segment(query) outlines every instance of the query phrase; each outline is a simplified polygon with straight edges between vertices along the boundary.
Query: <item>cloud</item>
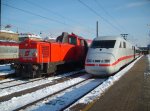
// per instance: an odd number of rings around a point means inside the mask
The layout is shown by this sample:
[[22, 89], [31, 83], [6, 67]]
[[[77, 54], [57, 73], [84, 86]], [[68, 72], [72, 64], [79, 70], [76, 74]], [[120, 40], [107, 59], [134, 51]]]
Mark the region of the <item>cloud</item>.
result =
[[127, 8], [139, 7], [144, 5], [147, 4], [147, 1], [142, 1], [144, 2], [136, 2], [127, 4], [126, 7]]
[[127, 4], [123, 6], [120, 6], [116, 8], [117, 10], [124, 9], [135, 8], [143, 6], [148, 4], [149, 2], [150, 4], [150, 0], [143, 0], [145, 1], [136, 2], [132, 2]]

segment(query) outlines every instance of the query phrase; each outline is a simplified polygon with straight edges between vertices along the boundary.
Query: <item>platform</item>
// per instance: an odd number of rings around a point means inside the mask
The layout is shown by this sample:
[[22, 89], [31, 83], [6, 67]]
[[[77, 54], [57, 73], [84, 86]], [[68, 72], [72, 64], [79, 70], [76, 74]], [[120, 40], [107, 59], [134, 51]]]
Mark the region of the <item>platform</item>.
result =
[[89, 110], [90, 111], [150, 111], [150, 68], [147, 57], [145, 56], [144, 56], [129, 70], [130, 71], [126, 74], [118, 81], [103, 94], [100, 98]]

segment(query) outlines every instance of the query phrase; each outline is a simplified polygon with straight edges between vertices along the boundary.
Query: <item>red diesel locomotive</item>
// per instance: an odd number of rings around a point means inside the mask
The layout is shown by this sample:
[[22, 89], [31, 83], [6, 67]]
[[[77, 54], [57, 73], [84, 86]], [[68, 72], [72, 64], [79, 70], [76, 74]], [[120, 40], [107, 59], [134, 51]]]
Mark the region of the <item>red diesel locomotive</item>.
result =
[[57, 36], [56, 42], [38, 41], [28, 39], [20, 43], [19, 48], [19, 63], [17, 64], [15, 64], [16, 74], [18, 74], [20, 76], [26, 77], [30, 77], [34, 78], [35, 77], [39, 77], [43, 74], [48, 74], [53, 73], [56, 71], [57, 67], [62, 65], [69, 64], [77, 64], [84, 65], [84, 62], [87, 51], [88, 46], [86, 40], [72, 33], [73, 34], [69, 34], [65, 32], [63, 32], [58, 38]]

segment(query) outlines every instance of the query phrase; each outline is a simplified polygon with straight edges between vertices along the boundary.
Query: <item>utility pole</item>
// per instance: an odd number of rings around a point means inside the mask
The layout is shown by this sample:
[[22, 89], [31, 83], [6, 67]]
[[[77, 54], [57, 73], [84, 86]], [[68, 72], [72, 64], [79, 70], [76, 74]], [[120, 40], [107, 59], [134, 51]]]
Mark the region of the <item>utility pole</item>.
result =
[[[150, 38], [150, 31], [149, 29], [148, 35]], [[150, 24], [147, 24], [148, 28], [150, 28]]]
[[[150, 55], [150, 41], [147, 41], [149, 42], [147, 48], [148, 46], [148, 51]], [[148, 36], [149, 36], [148, 39], [150, 40], [150, 31], [149, 29]], [[148, 28], [150, 27], [150, 24], [147, 24]]]
[[127, 40], [127, 35], [129, 34], [121, 34], [122, 37], [126, 40]]
[[98, 20], [96, 23], [96, 36], [98, 39]]

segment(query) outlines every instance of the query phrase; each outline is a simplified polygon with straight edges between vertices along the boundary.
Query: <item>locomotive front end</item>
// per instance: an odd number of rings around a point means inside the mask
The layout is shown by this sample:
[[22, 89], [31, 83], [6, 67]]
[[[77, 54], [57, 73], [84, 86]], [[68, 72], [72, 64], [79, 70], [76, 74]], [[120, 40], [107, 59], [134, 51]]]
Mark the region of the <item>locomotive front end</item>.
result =
[[[25, 40], [26, 41], [20, 43], [19, 48], [19, 64], [16, 70], [17, 75], [20, 76], [25, 77], [29, 77], [33, 78], [36, 76], [34, 75], [39, 76], [40, 74], [40, 70], [41, 66], [40, 61], [41, 63], [40, 55], [41, 57], [40, 52], [40, 42], [35, 41], [29, 39]], [[44, 63], [44, 58], [43, 61]]]
[[86, 72], [87, 72], [94, 75], [109, 75], [114, 73], [116, 69], [115, 64], [116, 59], [115, 55], [115, 51], [114, 49], [116, 40], [112, 40], [105, 38], [98, 38], [94, 39], [92, 43], [90, 48], [89, 48], [87, 56], [86, 55], [85, 68]]
[[85, 63], [85, 68], [86, 72], [87, 72], [94, 75], [108, 75], [114, 73], [115, 69], [115, 68], [112, 63], [114, 63], [115, 59], [113, 55], [109, 53], [99, 53], [97, 54], [92, 54], [91, 56], [91, 54], [87, 56]]

